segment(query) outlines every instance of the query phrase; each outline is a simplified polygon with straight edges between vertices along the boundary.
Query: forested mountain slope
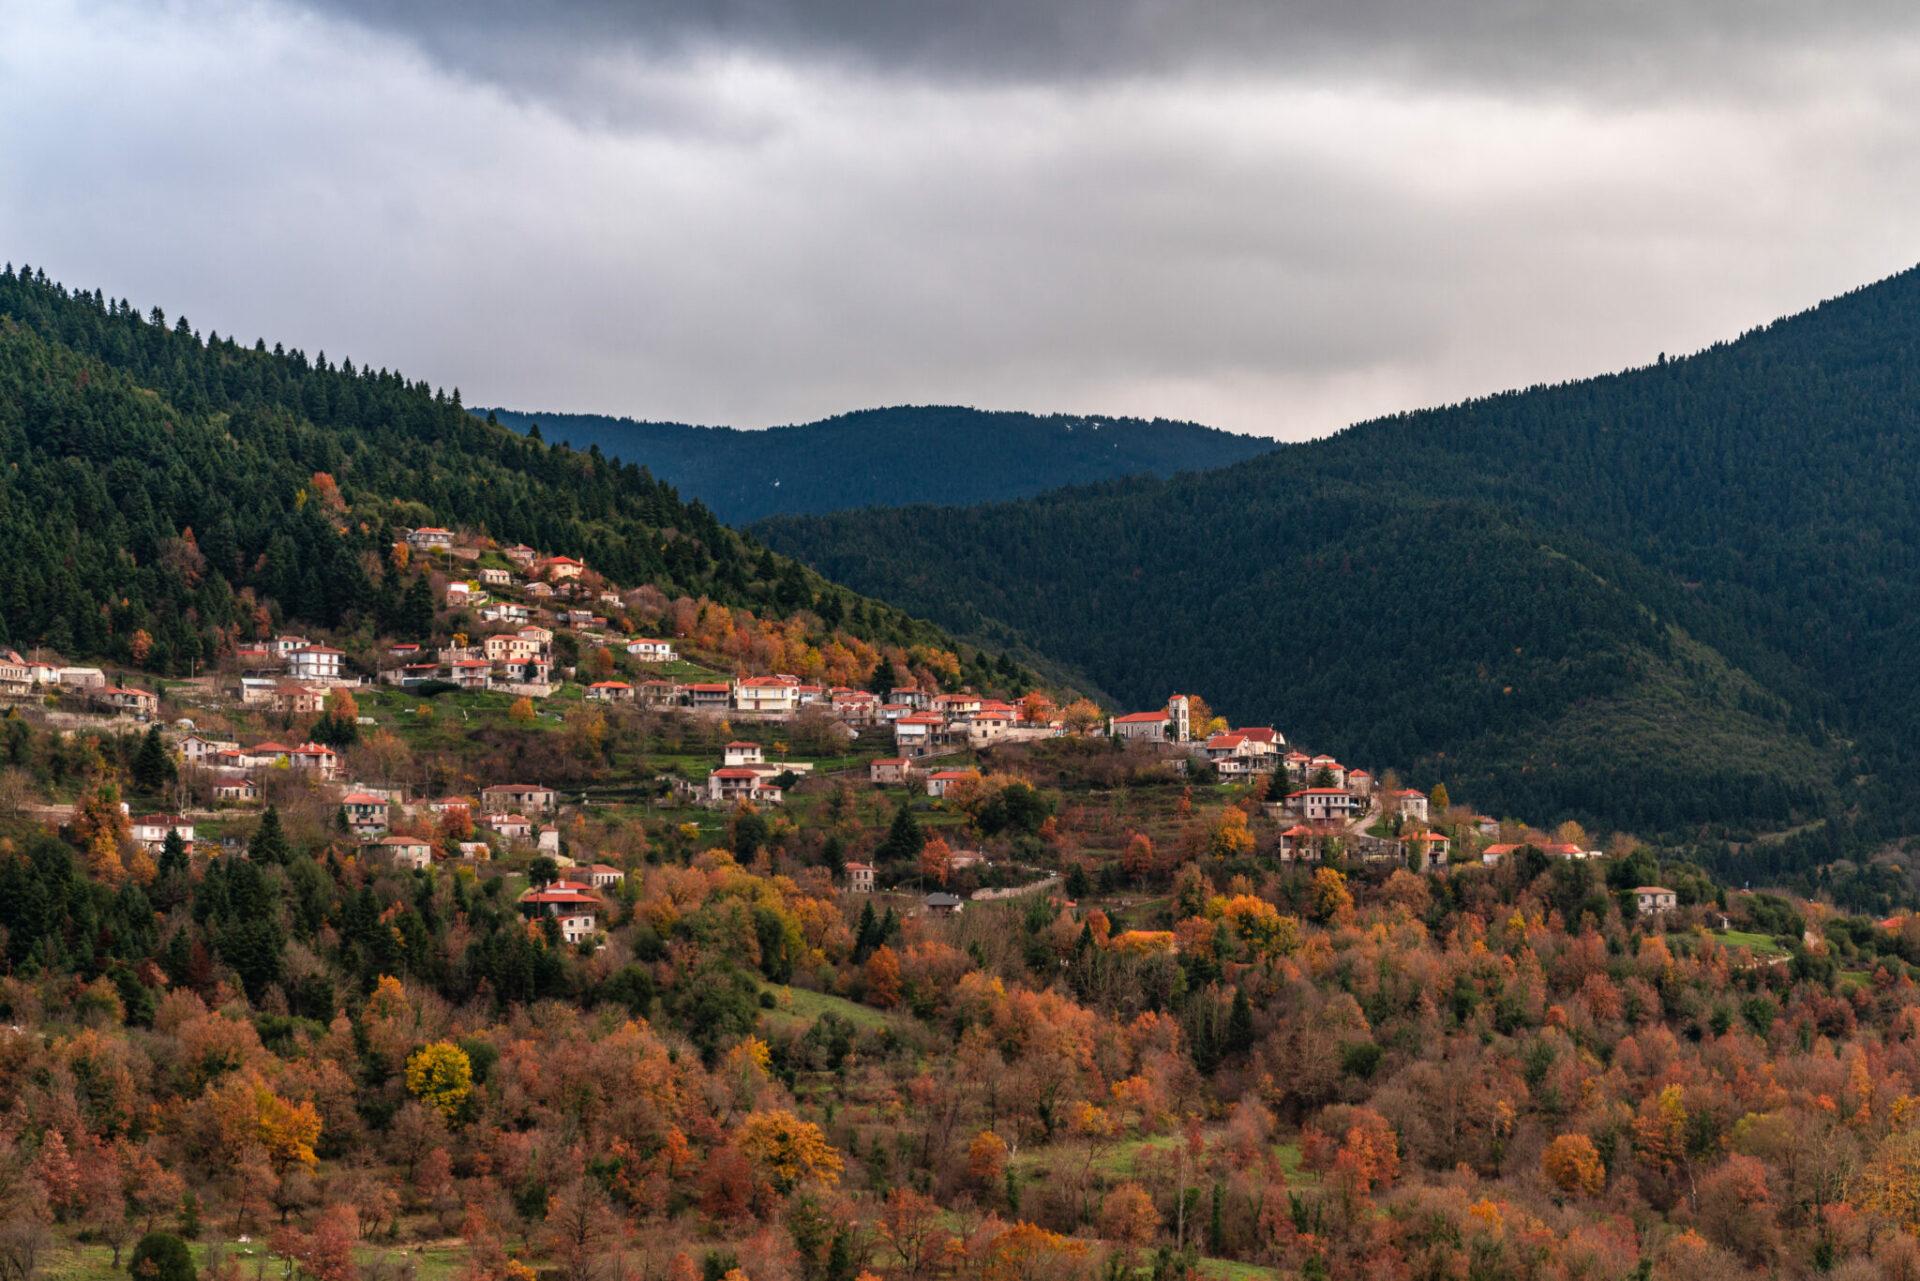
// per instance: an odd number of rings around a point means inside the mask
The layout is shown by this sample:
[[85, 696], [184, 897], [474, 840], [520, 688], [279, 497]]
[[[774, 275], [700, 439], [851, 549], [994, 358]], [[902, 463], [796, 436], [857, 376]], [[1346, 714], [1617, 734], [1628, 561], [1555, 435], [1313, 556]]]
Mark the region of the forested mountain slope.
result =
[[[159, 671], [185, 671], [256, 626], [256, 613], [337, 628], [385, 631], [403, 585], [387, 557], [397, 526], [455, 524], [586, 560], [613, 579], [782, 614], [806, 608], [857, 636], [894, 645], [949, 644], [937, 628], [845, 591], [735, 532], [638, 466], [535, 442], [472, 417], [452, 397], [388, 372], [193, 332], [189, 323], [49, 282], [43, 273], [8, 268], [0, 277], [0, 540], [0, 642], [134, 660]], [[129, 638], [143, 631], [152, 649], [132, 655]]]
[[1138, 474], [1166, 475], [1221, 466], [1269, 451], [1274, 442], [1175, 421], [983, 411], [955, 406], [896, 406], [848, 413], [813, 423], [755, 431], [644, 421], [595, 415], [490, 411], [498, 421], [523, 433], [536, 426], [548, 442], [564, 441], [580, 451], [597, 445], [607, 456], [639, 464], [708, 506], [724, 520], [742, 523], [778, 513], [820, 513], [859, 507], [918, 503], [969, 504], [1034, 495], [1051, 489]]
[[1841, 781], [1861, 770], [1895, 783], [1920, 746], [1920, 432], [1920, 274], [1911, 271], [1692, 356], [1629, 372], [1384, 419], [1208, 474], [1115, 483], [965, 511], [901, 510], [767, 521], [756, 532], [841, 580], [974, 634], [1027, 638], [1142, 706], [1205, 671], [1219, 706], [1239, 721], [1269, 720], [1360, 762], [1413, 761], [1419, 778], [1458, 780], [1464, 793], [1513, 810], [1565, 809], [1652, 828], [1706, 819], [1787, 819], [1852, 796]]

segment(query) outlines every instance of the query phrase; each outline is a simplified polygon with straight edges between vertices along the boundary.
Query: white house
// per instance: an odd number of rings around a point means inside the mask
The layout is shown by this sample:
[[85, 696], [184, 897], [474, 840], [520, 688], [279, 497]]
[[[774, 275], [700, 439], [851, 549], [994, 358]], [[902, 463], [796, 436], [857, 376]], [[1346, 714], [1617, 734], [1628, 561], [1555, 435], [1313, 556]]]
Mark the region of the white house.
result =
[[724, 766], [752, 766], [765, 764], [763, 749], [758, 742], [738, 740], [724, 746]]
[[1340, 787], [1318, 787], [1297, 790], [1286, 797], [1286, 806], [1289, 811], [1308, 822], [1321, 822], [1345, 820], [1352, 817], [1357, 806], [1357, 799]]
[[628, 653], [643, 662], [660, 663], [675, 661], [678, 657], [673, 642], [654, 638], [635, 637], [628, 641], [626, 647]]
[[847, 862], [844, 867], [848, 891], [855, 893], [872, 893], [875, 888], [875, 868], [871, 865], [859, 862]]
[[130, 836], [149, 853], [157, 855], [163, 848], [169, 832], [177, 832], [188, 851], [192, 851], [195, 834], [194, 826], [191, 821], [176, 815], [155, 814], [135, 818], [131, 821]]
[[926, 780], [926, 793], [931, 797], [944, 798], [954, 784], [979, 777], [976, 770], [944, 770], [931, 773]]
[[782, 790], [762, 775], [761, 771], [748, 767], [723, 767], [712, 772], [707, 779], [707, 797], [711, 803], [731, 803], [741, 801], [778, 804], [783, 800]]
[[739, 710], [771, 714], [789, 715], [797, 710], [798, 700], [796, 689], [798, 682], [773, 676], [744, 678], [736, 683], [734, 689], [734, 704]]
[[406, 541], [410, 547], [421, 550], [445, 550], [451, 548], [454, 538], [453, 531], [444, 528], [427, 526], [414, 529], [407, 533]]
[[293, 652], [287, 656], [287, 665], [290, 676], [299, 681], [336, 681], [340, 679], [343, 650], [324, 646], [310, 646]]

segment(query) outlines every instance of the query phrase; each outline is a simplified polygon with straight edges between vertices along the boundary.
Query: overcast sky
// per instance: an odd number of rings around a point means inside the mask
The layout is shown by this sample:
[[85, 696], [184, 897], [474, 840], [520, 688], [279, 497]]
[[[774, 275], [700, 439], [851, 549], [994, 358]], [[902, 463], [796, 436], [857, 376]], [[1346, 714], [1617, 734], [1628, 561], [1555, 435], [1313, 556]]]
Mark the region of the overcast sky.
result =
[[1287, 439], [1319, 435], [1374, 414], [1599, 371], [1693, 348], [1920, 261], [1920, 13], [1914, 6], [1734, 0], [981, 0], [655, 0], [651, 3], [351, 0], [113, 4], [0, 2], [0, 256], [215, 329], [401, 369], [487, 403], [760, 427], [902, 401], [1178, 417]]

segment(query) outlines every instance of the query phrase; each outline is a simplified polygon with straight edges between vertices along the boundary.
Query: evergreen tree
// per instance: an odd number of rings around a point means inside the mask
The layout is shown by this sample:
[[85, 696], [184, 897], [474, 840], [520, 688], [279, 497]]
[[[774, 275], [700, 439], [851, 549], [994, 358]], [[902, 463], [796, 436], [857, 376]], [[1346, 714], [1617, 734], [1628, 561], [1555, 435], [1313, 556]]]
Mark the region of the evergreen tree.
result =
[[261, 865], [283, 865], [290, 861], [291, 849], [283, 830], [277, 807], [269, 806], [264, 813], [258, 827], [250, 840], [248, 848], [249, 858], [255, 863]]
[[159, 727], [155, 725], [149, 728], [135, 757], [132, 766], [132, 780], [136, 789], [145, 794], [159, 796], [177, 779], [177, 767], [161, 736]]
[[876, 857], [883, 862], [898, 862], [916, 859], [925, 846], [926, 837], [912, 810], [910, 801], [903, 800], [892, 821], [887, 835], [876, 850]]
[[1236, 988], [1223, 1039], [1223, 1049], [1229, 1055], [1243, 1055], [1251, 1052], [1255, 1041], [1255, 1031], [1251, 1006], [1244, 988]]

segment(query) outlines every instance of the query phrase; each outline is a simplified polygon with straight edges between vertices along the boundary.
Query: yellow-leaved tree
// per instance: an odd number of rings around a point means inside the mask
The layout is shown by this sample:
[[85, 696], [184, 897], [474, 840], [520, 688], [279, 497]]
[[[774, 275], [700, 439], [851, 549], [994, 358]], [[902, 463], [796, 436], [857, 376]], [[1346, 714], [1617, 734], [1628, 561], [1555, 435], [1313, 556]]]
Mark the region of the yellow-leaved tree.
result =
[[456, 1118], [472, 1093], [472, 1072], [470, 1058], [458, 1045], [443, 1040], [422, 1047], [409, 1057], [405, 1071], [406, 1086], [414, 1096], [435, 1109], [450, 1121]]
[[751, 1113], [742, 1124], [739, 1142], [740, 1149], [765, 1175], [782, 1195], [810, 1178], [831, 1184], [836, 1182], [844, 1165], [842, 1157], [828, 1142], [819, 1126], [802, 1120], [789, 1110], [775, 1109]]

